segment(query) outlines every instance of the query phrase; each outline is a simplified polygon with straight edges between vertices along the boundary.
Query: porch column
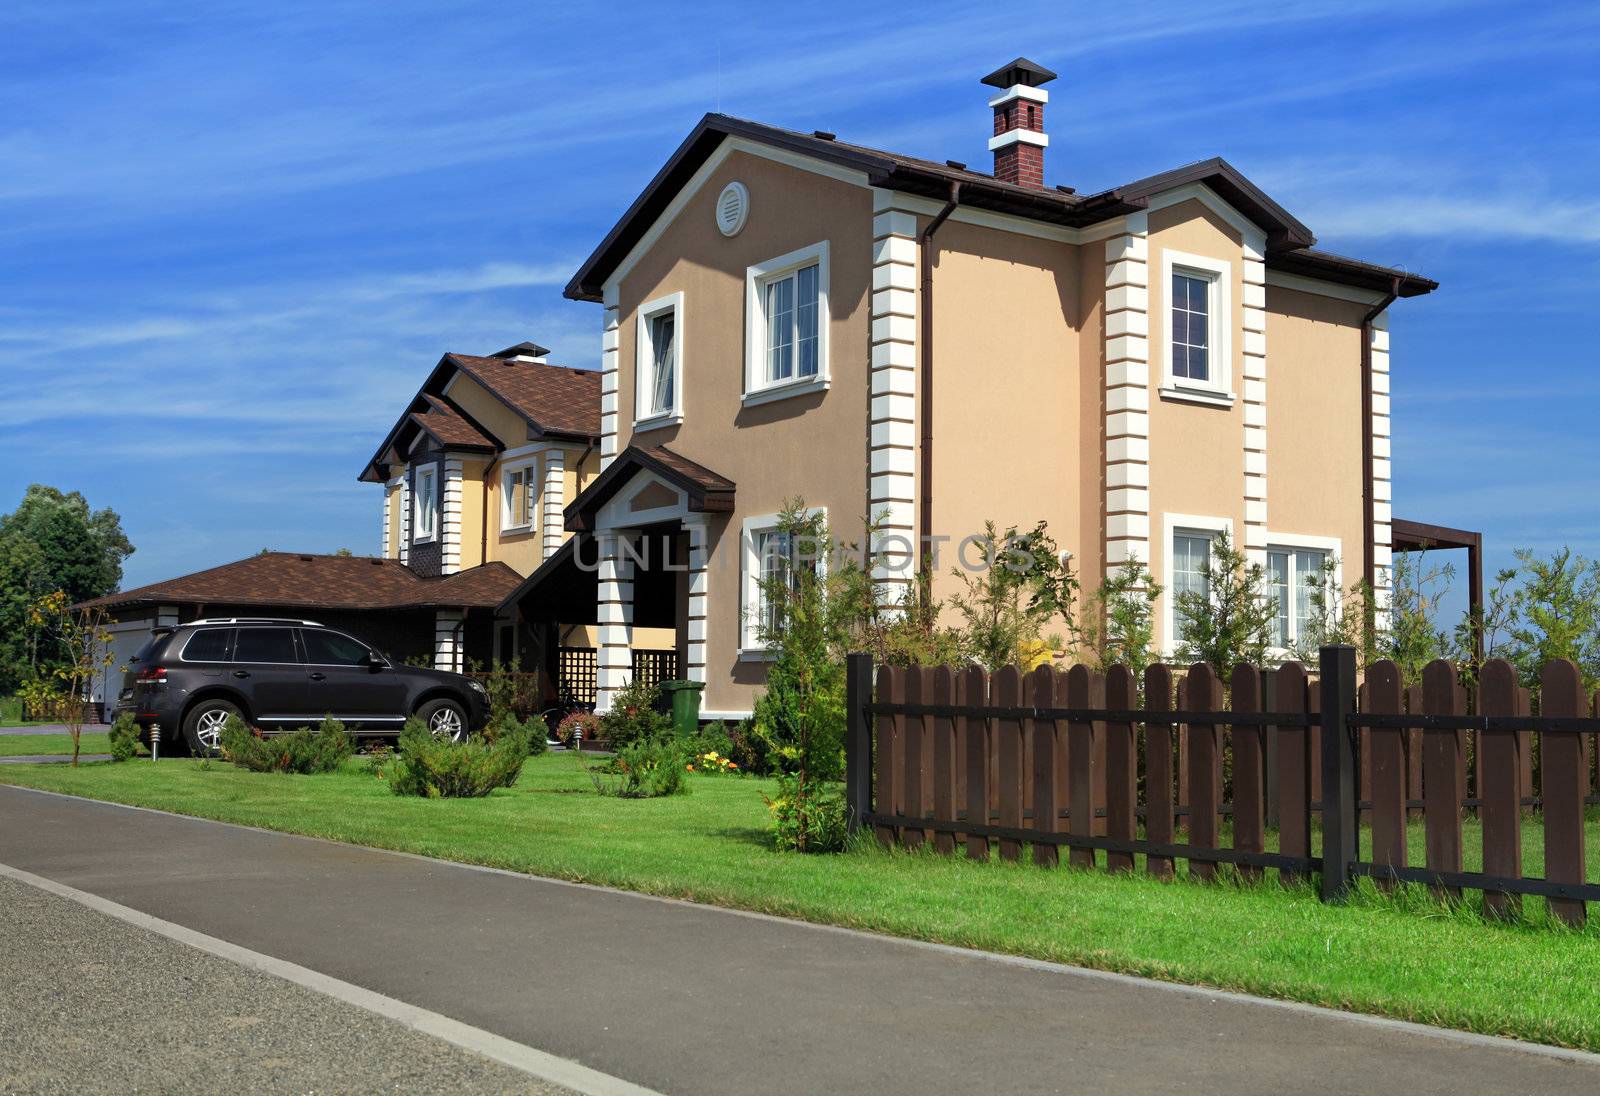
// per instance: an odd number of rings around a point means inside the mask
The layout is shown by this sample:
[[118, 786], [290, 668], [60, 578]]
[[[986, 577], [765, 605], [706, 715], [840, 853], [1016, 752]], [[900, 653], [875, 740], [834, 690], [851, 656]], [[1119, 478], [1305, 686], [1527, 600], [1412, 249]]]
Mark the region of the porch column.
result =
[[631, 672], [631, 646], [633, 627], [634, 581], [634, 564], [624, 545], [627, 530], [601, 530], [598, 537], [600, 548], [598, 591], [599, 646], [597, 653], [597, 712], [603, 713], [609, 710], [613, 696], [627, 683]]
[[564, 539], [564, 451], [558, 448], [550, 448], [544, 452], [544, 478], [542, 492], [542, 558], [547, 559], [554, 555], [561, 547]]
[[436, 613], [434, 656], [434, 668], [454, 672], [461, 672], [464, 667], [464, 611], [440, 608]]
[[704, 514], [689, 514], [682, 521], [688, 542], [688, 600], [686, 616], [686, 631], [684, 679], [704, 684], [707, 679], [707, 636], [708, 546], [709, 520]]

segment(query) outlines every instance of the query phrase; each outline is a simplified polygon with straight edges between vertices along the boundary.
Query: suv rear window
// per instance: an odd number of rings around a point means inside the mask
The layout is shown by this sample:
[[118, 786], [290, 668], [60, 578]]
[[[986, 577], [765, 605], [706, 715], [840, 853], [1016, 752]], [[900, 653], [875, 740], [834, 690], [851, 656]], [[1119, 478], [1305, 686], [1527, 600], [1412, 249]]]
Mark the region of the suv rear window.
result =
[[189, 638], [183, 649], [180, 657], [186, 662], [228, 662], [231, 658], [234, 633], [234, 629], [207, 629], [194, 632]]
[[244, 663], [280, 663], [294, 664], [300, 661], [295, 648], [293, 632], [290, 628], [247, 628], [239, 628], [235, 642], [234, 661]]

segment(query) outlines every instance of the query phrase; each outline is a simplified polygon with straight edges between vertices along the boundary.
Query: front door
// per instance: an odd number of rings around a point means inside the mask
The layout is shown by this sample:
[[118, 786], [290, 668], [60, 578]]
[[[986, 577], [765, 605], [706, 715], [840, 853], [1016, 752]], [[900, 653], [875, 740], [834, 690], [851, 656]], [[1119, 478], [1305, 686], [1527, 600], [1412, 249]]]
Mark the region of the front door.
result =
[[405, 719], [406, 687], [387, 665], [375, 668], [369, 659], [370, 651], [367, 645], [345, 634], [322, 629], [302, 629], [301, 636], [305, 656], [309, 703], [315, 716], [331, 715], [349, 724], [397, 726]]

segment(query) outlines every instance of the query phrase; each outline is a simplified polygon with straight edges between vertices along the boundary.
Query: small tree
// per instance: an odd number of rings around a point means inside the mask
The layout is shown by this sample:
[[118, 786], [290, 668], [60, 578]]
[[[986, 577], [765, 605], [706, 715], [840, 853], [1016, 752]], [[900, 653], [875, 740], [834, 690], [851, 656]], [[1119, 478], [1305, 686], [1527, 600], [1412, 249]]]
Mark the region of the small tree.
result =
[[79, 758], [85, 706], [94, 676], [108, 671], [114, 659], [107, 627], [108, 618], [103, 609], [76, 611], [71, 608], [65, 591], [58, 590], [35, 600], [30, 608], [29, 625], [54, 645], [59, 661], [40, 672], [42, 676], [23, 688], [30, 707], [49, 712], [52, 717], [66, 726], [72, 743], [71, 764], [76, 768]]
[[[1576, 663], [1591, 686], [1600, 674], [1600, 567], [1564, 546], [1545, 559], [1524, 548], [1516, 551], [1518, 565], [1511, 574], [1520, 582], [1510, 605], [1510, 620], [1505, 624], [1507, 653], [1525, 685], [1537, 685], [1541, 667], [1550, 660], [1569, 659]], [[1511, 576], [1502, 573], [1502, 587]]]
[[1144, 670], [1154, 661], [1155, 605], [1163, 591], [1137, 559], [1130, 559], [1106, 576], [1095, 592], [1089, 595], [1078, 615], [1077, 639], [1080, 652], [1102, 672], [1116, 664], [1127, 665], [1141, 683]]
[[1227, 532], [1220, 532], [1212, 543], [1210, 554], [1200, 569], [1204, 589], [1180, 592], [1174, 605], [1179, 630], [1178, 656], [1183, 662], [1206, 662], [1214, 668], [1221, 680], [1228, 681], [1234, 668], [1241, 663], [1259, 665], [1265, 662], [1276, 614], [1270, 597], [1265, 594], [1266, 578], [1262, 565], [1248, 563], [1243, 553], [1235, 549]]
[[1317, 665], [1321, 646], [1348, 645], [1356, 648], [1358, 665], [1367, 665], [1377, 657], [1379, 639], [1375, 599], [1370, 585], [1363, 578], [1344, 590], [1338, 582], [1339, 559], [1329, 556], [1307, 583], [1307, 612], [1299, 624], [1297, 637], [1288, 650], [1290, 656], [1308, 665]]
[[1020, 533], [1015, 525], [1000, 535], [990, 520], [978, 542], [984, 550], [984, 567], [976, 576], [958, 567], [953, 573], [963, 586], [950, 600], [965, 622], [963, 645], [968, 656], [993, 671], [1007, 665], [1024, 663], [1046, 640], [1044, 628], [1058, 617], [1072, 627], [1072, 609], [1078, 585], [1042, 520], [1028, 533]]

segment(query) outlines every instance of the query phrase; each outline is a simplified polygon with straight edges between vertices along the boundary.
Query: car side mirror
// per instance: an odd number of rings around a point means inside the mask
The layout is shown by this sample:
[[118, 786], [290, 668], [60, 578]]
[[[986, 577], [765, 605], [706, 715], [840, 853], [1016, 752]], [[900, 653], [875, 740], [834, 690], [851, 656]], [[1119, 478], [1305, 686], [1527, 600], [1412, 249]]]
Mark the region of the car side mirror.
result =
[[370, 671], [376, 672], [388, 667], [388, 661], [381, 655], [374, 651], [369, 651], [364, 660]]

